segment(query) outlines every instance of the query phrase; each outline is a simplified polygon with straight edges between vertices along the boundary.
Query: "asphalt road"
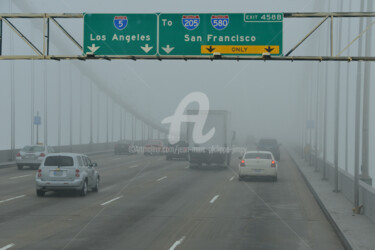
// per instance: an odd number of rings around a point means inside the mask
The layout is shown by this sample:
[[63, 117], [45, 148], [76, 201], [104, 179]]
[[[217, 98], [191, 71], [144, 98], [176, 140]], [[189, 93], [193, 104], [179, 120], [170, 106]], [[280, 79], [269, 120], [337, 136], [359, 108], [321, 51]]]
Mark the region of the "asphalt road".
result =
[[279, 166], [279, 179], [276, 183], [265, 180], [240, 182], [237, 178], [237, 159], [233, 159], [231, 167], [223, 170], [205, 169], [189, 169], [186, 161], [166, 161], [164, 157], [136, 155], [131, 156], [101, 155], [91, 157], [99, 166], [101, 174], [101, 188], [99, 193], [90, 193], [85, 197], [78, 196], [73, 193], [47, 193], [45, 197], [36, 197], [34, 180], [35, 170], [17, 170], [16, 167], [0, 169], [0, 249], [190, 249], [344, 249], [339, 239], [326, 219], [287, 153], [283, 149]]

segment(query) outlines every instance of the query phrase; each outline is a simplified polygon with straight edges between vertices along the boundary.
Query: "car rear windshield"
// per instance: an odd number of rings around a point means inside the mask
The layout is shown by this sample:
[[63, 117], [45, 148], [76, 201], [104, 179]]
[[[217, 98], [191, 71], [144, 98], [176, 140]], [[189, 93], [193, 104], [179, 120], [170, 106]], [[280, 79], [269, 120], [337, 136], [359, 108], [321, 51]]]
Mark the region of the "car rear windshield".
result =
[[33, 152], [44, 152], [45, 148], [46, 147], [40, 146], [25, 146], [22, 150], [22, 151], [30, 153]]
[[265, 153], [249, 153], [245, 155], [245, 159], [272, 159], [272, 158], [271, 154]]
[[48, 156], [45, 161], [44, 166], [58, 166], [62, 167], [69, 166], [74, 166], [74, 162], [72, 157], [68, 156]]

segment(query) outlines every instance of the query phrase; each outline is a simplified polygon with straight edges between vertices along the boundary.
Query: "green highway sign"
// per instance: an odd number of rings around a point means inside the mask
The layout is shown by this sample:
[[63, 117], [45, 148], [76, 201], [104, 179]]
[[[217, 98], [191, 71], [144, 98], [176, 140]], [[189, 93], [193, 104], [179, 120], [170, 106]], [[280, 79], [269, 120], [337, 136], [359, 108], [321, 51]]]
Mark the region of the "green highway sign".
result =
[[102, 55], [157, 55], [157, 32], [158, 18], [157, 14], [84, 14], [84, 28], [83, 51], [85, 55], [89, 54]]
[[283, 13], [256, 13], [229, 14], [159, 14], [159, 55], [208, 55], [218, 53], [225, 55], [261, 55], [264, 53], [269, 53], [274, 56], [282, 55], [283, 29]]
[[161, 55], [165, 56], [170, 55], [190, 56], [219, 54], [224, 55], [236, 55], [240, 56], [251, 55], [261, 55], [268, 52], [273, 56], [282, 56], [283, 42], [283, 13], [259, 13], [201, 14], [84, 14], [84, 28], [83, 55], [127, 55], [142, 56], [146, 55], [155, 56]]

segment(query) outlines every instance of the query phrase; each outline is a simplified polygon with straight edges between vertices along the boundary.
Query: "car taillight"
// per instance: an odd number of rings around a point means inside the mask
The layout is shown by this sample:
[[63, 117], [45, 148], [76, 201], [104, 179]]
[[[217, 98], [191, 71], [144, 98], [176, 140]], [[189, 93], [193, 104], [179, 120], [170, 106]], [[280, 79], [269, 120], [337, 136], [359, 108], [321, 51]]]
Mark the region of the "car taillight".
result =
[[21, 157], [21, 154], [18, 152], [16, 156], [19, 157]]
[[38, 171], [38, 177], [41, 177], [42, 173], [41, 175], [42, 170], [39, 168]]
[[245, 165], [245, 160], [241, 160], [240, 166], [244, 167]]
[[274, 160], [271, 162], [271, 167], [276, 167], [276, 164]]
[[76, 169], [76, 174], [75, 175], [76, 177], [80, 177], [80, 170], [78, 169]]
[[42, 153], [41, 152], [40, 157], [45, 157], [45, 155], [46, 154]]

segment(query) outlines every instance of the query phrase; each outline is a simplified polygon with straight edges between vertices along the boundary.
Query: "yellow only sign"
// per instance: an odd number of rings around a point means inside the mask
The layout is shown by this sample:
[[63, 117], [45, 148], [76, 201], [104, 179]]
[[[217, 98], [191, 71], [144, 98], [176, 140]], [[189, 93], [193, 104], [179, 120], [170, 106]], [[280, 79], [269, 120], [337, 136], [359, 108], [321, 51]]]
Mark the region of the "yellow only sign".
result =
[[255, 46], [246, 46], [226, 45], [202, 45], [201, 48], [201, 54], [211, 54], [215, 53], [228, 54], [264, 54], [262, 53], [279, 54], [280, 52], [280, 46], [257, 45]]

